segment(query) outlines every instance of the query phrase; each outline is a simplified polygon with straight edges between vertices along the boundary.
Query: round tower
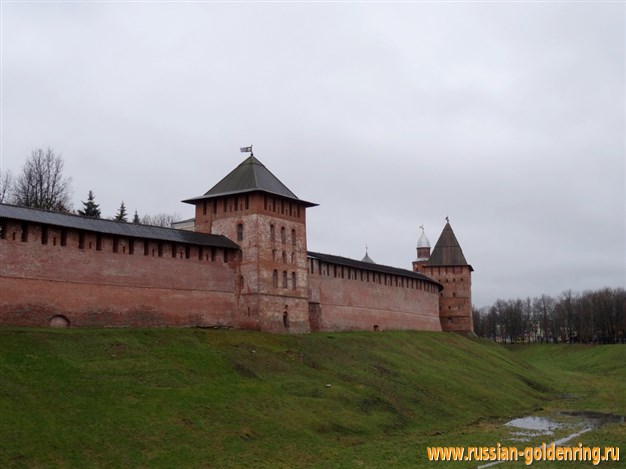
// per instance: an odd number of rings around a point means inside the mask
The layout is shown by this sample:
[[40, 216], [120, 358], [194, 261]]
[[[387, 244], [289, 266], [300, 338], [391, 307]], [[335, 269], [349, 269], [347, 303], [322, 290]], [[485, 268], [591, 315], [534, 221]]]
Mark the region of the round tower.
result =
[[420, 272], [420, 267], [429, 261], [430, 257], [430, 252], [431, 248], [430, 243], [425, 233], [424, 226], [420, 226], [421, 234], [418, 240], [417, 245], [417, 259], [413, 263], [413, 271]]

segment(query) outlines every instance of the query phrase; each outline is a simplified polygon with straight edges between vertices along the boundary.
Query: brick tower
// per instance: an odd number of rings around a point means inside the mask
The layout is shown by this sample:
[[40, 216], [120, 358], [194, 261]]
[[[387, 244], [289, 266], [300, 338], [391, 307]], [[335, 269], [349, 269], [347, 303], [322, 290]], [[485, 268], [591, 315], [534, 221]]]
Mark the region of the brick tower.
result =
[[413, 263], [413, 270], [426, 275], [442, 284], [444, 288], [441, 293], [439, 305], [441, 326], [443, 331], [451, 331], [463, 333], [473, 333], [473, 327], [471, 293], [471, 273], [474, 269], [467, 262], [457, 239], [448, 221], [447, 222], [431, 254], [427, 238], [423, 232], [418, 243], [418, 258]]
[[203, 195], [182, 201], [196, 206], [195, 231], [224, 235], [239, 244], [241, 251], [238, 276], [235, 286], [238, 302], [238, 317], [235, 322], [239, 327], [286, 333], [305, 333], [310, 331], [308, 312], [308, 275], [306, 229], [306, 208], [318, 205], [300, 199], [292, 192], [257, 159], [252, 155]]

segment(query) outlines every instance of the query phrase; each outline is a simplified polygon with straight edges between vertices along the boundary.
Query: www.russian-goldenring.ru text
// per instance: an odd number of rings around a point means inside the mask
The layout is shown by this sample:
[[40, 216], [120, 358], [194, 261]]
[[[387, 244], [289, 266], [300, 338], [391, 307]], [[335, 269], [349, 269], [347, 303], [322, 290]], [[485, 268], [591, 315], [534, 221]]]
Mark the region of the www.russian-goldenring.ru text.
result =
[[523, 460], [526, 465], [530, 465], [535, 461], [587, 461], [594, 465], [604, 461], [619, 461], [619, 447], [586, 447], [580, 443], [576, 446], [556, 446], [552, 444], [548, 445], [544, 443], [540, 446], [522, 448], [503, 446], [499, 443], [495, 446], [487, 447], [427, 447], [427, 453], [429, 461], [470, 461], [485, 462], [514, 461]]

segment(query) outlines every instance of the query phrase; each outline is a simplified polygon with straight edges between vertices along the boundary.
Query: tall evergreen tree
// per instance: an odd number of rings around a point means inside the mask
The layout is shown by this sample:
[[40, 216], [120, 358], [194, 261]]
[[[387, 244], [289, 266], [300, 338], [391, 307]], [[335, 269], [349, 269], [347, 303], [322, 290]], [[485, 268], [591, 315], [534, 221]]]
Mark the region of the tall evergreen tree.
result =
[[99, 204], [95, 204], [95, 198], [91, 189], [88, 194], [88, 199], [86, 203], [81, 201], [84, 206], [83, 210], [78, 210], [79, 215], [94, 218], [101, 218], [101, 212], [99, 208]]
[[138, 224], [140, 223], [140, 218], [139, 218], [137, 210], [136, 209], [134, 215], [133, 219], [133, 223]]
[[123, 201], [122, 202], [118, 211], [114, 218], [115, 221], [122, 222], [127, 222], [127, 213], [125, 205]]

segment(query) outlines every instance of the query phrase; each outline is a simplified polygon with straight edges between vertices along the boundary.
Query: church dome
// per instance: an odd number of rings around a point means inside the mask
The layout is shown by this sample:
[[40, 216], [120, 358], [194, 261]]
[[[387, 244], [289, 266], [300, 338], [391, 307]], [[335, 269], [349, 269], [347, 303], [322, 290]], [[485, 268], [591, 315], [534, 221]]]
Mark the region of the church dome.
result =
[[372, 263], [370, 264], [375, 264], [375, 263], [369, 256], [366, 247], [366, 252], [364, 257], [361, 260], [361, 262]]
[[430, 243], [424, 231], [422, 229], [422, 233], [419, 239], [417, 244], [417, 248], [431, 248]]

